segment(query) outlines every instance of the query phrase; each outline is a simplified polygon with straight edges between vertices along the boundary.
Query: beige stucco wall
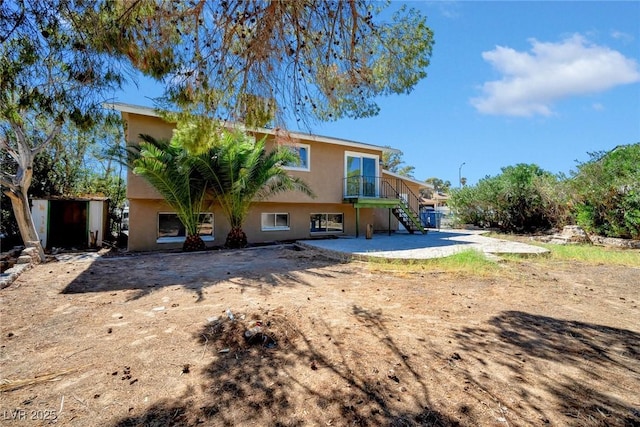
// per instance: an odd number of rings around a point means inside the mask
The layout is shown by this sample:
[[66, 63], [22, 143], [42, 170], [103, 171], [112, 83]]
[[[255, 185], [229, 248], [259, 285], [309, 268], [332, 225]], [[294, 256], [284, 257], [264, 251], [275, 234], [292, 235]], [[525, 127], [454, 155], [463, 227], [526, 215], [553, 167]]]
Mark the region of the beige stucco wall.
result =
[[420, 188], [424, 185], [422, 185], [416, 182], [407, 180], [403, 180], [389, 174], [383, 172], [382, 177], [390, 182], [393, 183], [399, 180], [403, 181], [403, 182], [411, 191], [416, 197], [419, 197], [419, 192]]
[[[140, 141], [139, 134], [147, 134], [159, 140], [171, 138], [173, 134], [174, 124], [168, 123], [157, 117], [153, 117], [129, 113], [123, 113], [123, 118], [127, 124], [126, 128], [125, 137], [127, 144], [136, 143]], [[128, 170], [127, 175], [127, 198], [141, 198], [162, 199], [162, 196], [144, 179], [133, 174], [132, 170]]]
[[[304, 171], [291, 170], [289, 173], [304, 180], [313, 191], [316, 197], [311, 198], [299, 192], [289, 192], [276, 195], [268, 201], [275, 202], [302, 203], [341, 203], [343, 194], [343, 181], [345, 173], [345, 152], [348, 151], [381, 156], [381, 150], [358, 149], [334, 144], [328, 144], [305, 139], [291, 139], [285, 135], [281, 136], [267, 135], [267, 150], [274, 149], [277, 145], [302, 143], [310, 146], [310, 171]], [[123, 118], [127, 122], [126, 139], [128, 143], [139, 142], [139, 134], [148, 134], [158, 139], [171, 139], [175, 125], [167, 122], [158, 117], [152, 117], [129, 113], [123, 113]], [[159, 193], [143, 179], [128, 171], [127, 180], [127, 198], [145, 198], [162, 199]], [[264, 135], [257, 134], [258, 139]]]
[[[318, 213], [343, 213], [344, 233], [328, 233], [338, 235], [356, 235], [356, 210], [348, 203], [329, 203], [325, 204], [311, 203], [255, 203], [243, 226], [244, 230], [248, 237], [249, 243], [261, 243], [314, 238], [326, 236], [326, 233], [310, 233], [310, 215]], [[157, 243], [157, 232], [158, 213], [173, 211], [163, 200], [145, 199], [130, 199], [129, 251], [138, 251], [155, 250], [181, 248], [182, 243]], [[214, 204], [205, 211], [214, 213], [214, 242], [206, 242], [209, 247], [224, 245], [230, 226], [219, 207]], [[290, 230], [266, 231], [261, 230], [261, 213], [289, 213]], [[367, 223], [373, 223], [374, 217], [374, 209], [360, 209], [359, 235], [365, 235]]]
[[373, 210], [373, 218], [374, 231], [378, 232], [391, 230], [392, 231], [398, 230], [398, 221], [396, 217], [392, 214], [390, 215], [388, 208], [379, 208]]
[[[250, 242], [265, 242], [298, 239], [305, 239], [327, 235], [323, 233], [310, 233], [310, 215], [318, 213], [343, 213], [344, 232], [336, 234], [354, 235], [356, 218], [355, 210], [352, 205], [343, 203], [333, 204], [326, 204], [308, 203], [304, 204], [284, 203], [255, 203], [243, 227]], [[261, 231], [261, 213], [288, 213], [290, 220], [290, 230], [274, 231]], [[366, 227], [362, 224], [363, 218], [367, 219], [371, 217], [372, 209], [362, 209], [360, 213], [361, 224], [360, 229], [363, 234]]]
[[306, 182], [317, 196], [313, 199], [298, 192], [291, 192], [283, 193], [269, 199], [270, 202], [321, 203], [340, 203], [343, 198], [343, 189], [345, 173], [345, 152], [356, 152], [381, 156], [381, 151], [361, 149], [355, 149], [350, 147], [305, 140], [290, 140], [280, 141], [276, 138], [270, 137], [267, 144], [267, 149], [275, 148], [278, 144], [300, 143], [309, 145], [310, 159], [310, 171], [304, 171], [290, 170], [289, 174], [300, 178]]
[[[311, 138], [293, 139], [284, 133], [267, 136], [267, 150], [279, 144], [294, 144], [299, 143], [309, 145], [310, 171], [289, 170], [290, 175], [302, 178], [311, 188], [317, 197], [311, 198], [299, 192], [288, 192], [277, 195], [268, 200], [254, 205], [243, 227], [251, 243], [304, 239], [321, 236], [310, 232], [310, 214], [315, 213], [342, 213], [344, 217], [344, 235], [356, 235], [356, 211], [351, 204], [343, 203], [343, 182], [345, 174], [345, 152], [382, 156], [382, 150], [350, 146], [316, 141]], [[129, 249], [136, 251], [180, 248], [182, 243], [157, 243], [157, 224], [159, 212], [173, 212], [160, 195], [142, 178], [128, 171], [127, 194], [130, 205]], [[138, 134], [148, 134], [159, 139], [171, 138], [175, 125], [156, 117], [130, 113], [123, 113], [123, 118], [127, 122], [126, 137], [128, 143], [139, 142]], [[359, 235], [365, 235], [367, 224], [374, 224], [376, 230], [388, 230], [388, 209], [364, 209], [360, 209]], [[290, 220], [290, 230], [261, 231], [261, 216], [262, 212], [277, 213], [288, 213]], [[208, 246], [222, 246], [230, 227], [219, 208], [214, 206], [206, 211], [215, 213], [214, 227], [215, 241], [207, 242]], [[397, 230], [397, 220], [392, 217], [392, 228]], [[419, 187], [414, 184], [416, 195]], [[255, 135], [259, 138], [264, 135]]]

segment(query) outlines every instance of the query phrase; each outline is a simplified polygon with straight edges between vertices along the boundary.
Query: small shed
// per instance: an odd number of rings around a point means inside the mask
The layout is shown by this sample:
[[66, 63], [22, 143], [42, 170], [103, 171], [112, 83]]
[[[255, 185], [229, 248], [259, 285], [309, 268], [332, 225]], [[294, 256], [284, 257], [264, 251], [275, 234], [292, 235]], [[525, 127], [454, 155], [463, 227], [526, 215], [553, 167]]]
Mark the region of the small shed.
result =
[[86, 198], [61, 198], [33, 199], [32, 204], [32, 214], [35, 226], [43, 247], [48, 248], [58, 247], [63, 248], [89, 248], [100, 247], [105, 233], [108, 229], [108, 209], [109, 199], [102, 197], [88, 197]]

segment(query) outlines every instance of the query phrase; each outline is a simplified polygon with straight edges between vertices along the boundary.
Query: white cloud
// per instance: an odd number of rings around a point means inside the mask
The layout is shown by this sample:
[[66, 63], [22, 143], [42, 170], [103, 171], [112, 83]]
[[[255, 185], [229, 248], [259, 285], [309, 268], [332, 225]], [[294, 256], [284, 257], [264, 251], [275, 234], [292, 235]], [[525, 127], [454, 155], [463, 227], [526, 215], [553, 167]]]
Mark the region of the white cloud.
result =
[[593, 110], [598, 111], [602, 111], [604, 110], [604, 106], [600, 103], [593, 103], [592, 106]]
[[634, 41], [634, 36], [630, 34], [623, 32], [615, 30], [611, 32], [611, 37], [615, 39], [620, 40], [625, 43], [630, 43]]
[[546, 42], [530, 39], [531, 47], [530, 52], [520, 52], [508, 47], [497, 46], [494, 50], [483, 52], [481, 56], [503, 75], [500, 80], [486, 82], [481, 86], [482, 96], [470, 99], [470, 103], [481, 113], [485, 114], [518, 116], [551, 115], [553, 102], [568, 97], [605, 91], [616, 86], [640, 81], [640, 72], [635, 61], [610, 48], [589, 43], [583, 36], [576, 34], [558, 43]]
[[460, 3], [456, 0], [440, 0], [436, 1], [431, 1], [426, 3], [436, 8], [445, 18], [454, 19], [458, 18], [460, 15]]

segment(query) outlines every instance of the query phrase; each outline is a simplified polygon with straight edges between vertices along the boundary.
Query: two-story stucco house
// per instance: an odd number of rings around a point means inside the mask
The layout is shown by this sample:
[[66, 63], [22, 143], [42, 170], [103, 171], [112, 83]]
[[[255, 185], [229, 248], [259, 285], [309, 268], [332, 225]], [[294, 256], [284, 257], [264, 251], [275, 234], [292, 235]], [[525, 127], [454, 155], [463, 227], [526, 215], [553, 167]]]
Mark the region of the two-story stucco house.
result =
[[[372, 224], [375, 230], [397, 230], [401, 228], [410, 231], [425, 232], [418, 218], [418, 190], [425, 184], [381, 169], [382, 153], [389, 148], [357, 142], [295, 132], [285, 132], [268, 129], [256, 129], [251, 131], [258, 138], [266, 136], [268, 149], [278, 144], [290, 146], [301, 156], [298, 166], [287, 168], [291, 175], [299, 176], [311, 187], [317, 197], [312, 198], [297, 192], [288, 192], [254, 204], [243, 226], [250, 243], [285, 241], [335, 235], [364, 236], [368, 224]], [[127, 177], [127, 197], [129, 201], [129, 250], [135, 251], [179, 248], [184, 240], [184, 232], [175, 214], [153, 187], [142, 178], [129, 171]], [[175, 125], [165, 121], [151, 108], [116, 103], [110, 106], [121, 113], [126, 125], [125, 137], [128, 143], [138, 142], [140, 134], [147, 134], [159, 139], [170, 139]], [[218, 206], [212, 201], [202, 216], [201, 234], [208, 246], [219, 246], [223, 244], [230, 227]]]

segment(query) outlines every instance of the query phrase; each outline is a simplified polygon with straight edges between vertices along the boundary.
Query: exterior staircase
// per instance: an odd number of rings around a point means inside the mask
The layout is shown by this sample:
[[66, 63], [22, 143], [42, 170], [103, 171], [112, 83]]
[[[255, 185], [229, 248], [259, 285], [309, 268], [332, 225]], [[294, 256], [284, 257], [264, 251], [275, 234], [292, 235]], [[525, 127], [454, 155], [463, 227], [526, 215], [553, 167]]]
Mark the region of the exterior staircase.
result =
[[356, 209], [356, 238], [359, 221], [359, 208], [388, 208], [391, 212], [410, 234], [417, 232], [427, 234], [426, 224], [422, 224], [419, 213], [419, 199], [405, 183], [402, 179], [383, 179], [379, 177], [358, 176], [345, 177], [344, 196], [344, 202], [352, 204]]
[[422, 225], [417, 213], [413, 211], [407, 203], [402, 199], [398, 199], [398, 204], [392, 209], [392, 213], [411, 235], [418, 231], [423, 234], [427, 234], [427, 229]]
[[401, 180], [397, 180], [395, 185], [387, 181], [383, 181], [383, 193], [385, 197], [395, 199], [397, 203], [391, 210], [394, 215], [411, 235], [418, 231], [423, 234], [427, 234], [427, 229], [421, 222], [419, 214], [419, 199]]

